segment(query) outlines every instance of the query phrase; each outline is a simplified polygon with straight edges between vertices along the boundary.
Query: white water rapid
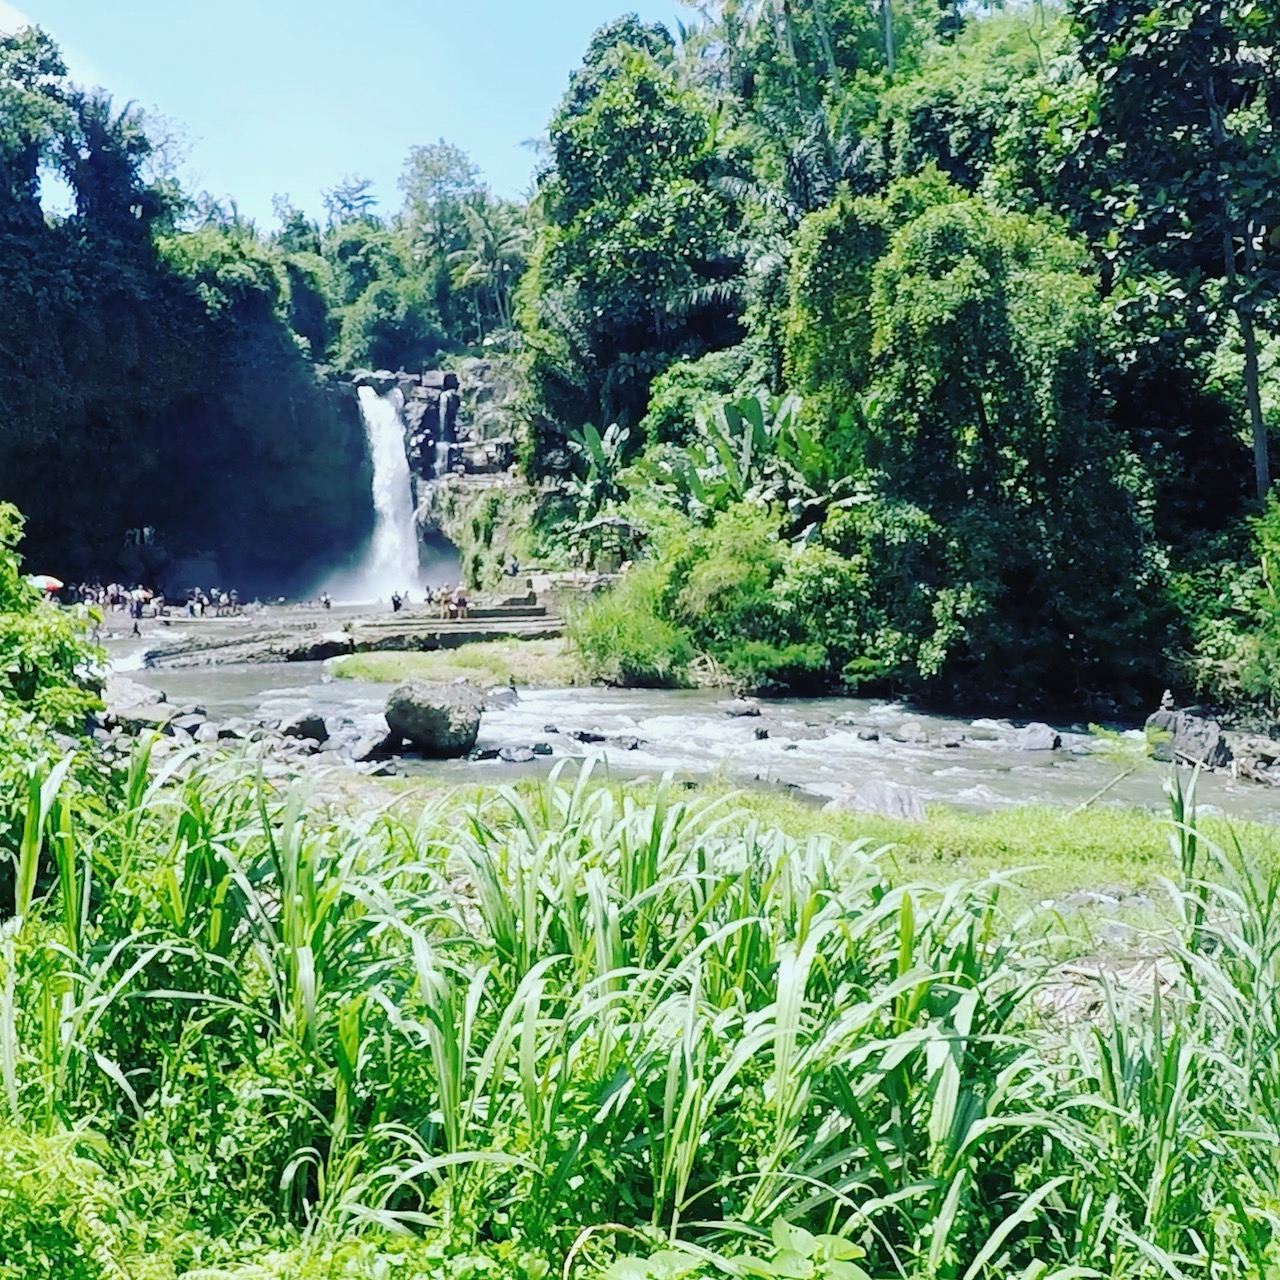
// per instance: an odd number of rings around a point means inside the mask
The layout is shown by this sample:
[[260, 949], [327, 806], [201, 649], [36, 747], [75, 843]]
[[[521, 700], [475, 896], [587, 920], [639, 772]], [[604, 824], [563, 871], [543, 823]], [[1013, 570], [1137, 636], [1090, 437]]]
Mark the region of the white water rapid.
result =
[[354, 601], [388, 600], [394, 592], [420, 588], [419, 548], [409, 466], [406, 454], [401, 411], [405, 400], [398, 388], [380, 396], [370, 387], [359, 387], [358, 396], [373, 466], [374, 534], [364, 560], [340, 593]]

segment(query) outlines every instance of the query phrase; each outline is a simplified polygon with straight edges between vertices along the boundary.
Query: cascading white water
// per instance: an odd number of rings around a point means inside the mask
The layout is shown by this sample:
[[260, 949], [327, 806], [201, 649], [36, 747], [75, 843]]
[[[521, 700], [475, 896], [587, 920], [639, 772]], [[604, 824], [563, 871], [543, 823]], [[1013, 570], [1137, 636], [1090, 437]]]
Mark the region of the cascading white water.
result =
[[433, 475], [438, 478], [446, 476], [450, 472], [451, 448], [455, 438], [454, 421], [456, 410], [457, 391], [446, 389], [441, 392], [439, 404], [439, 422], [440, 434], [434, 448]]
[[401, 416], [404, 400], [399, 388], [380, 396], [370, 387], [359, 387], [358, 396], [373, 466], [373, 498], [375, 510], [375, 528], [372, 541], [347, 593], [360, 600], [389, 599], [394, 592], [420, 587], [419, 550], [409, 464], [405, 449], [404, 428]]

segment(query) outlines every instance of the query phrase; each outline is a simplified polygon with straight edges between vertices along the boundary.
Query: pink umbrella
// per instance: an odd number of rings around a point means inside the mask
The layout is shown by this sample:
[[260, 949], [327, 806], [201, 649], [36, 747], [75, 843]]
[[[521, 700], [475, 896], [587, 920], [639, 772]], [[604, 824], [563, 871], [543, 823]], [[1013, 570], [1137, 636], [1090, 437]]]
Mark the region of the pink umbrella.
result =
[[36, 588], [47, 593], [52, 593], [63, 589], [64, 585], [63, 581], [50, 575], [30, 575], [27, 580]]

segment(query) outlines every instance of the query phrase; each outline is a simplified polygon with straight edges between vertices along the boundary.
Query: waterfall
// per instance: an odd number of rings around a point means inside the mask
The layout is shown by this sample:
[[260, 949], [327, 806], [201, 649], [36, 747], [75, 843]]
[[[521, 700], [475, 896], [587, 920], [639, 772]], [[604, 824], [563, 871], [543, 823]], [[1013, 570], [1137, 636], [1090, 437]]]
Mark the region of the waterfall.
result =
[[449, 473], [450, 453], [451, 446], [448, 441], [441, 440], [435, 443], [433, 472], [436, 477], [443, 477]]
[[370, 387], [359, 387], [358, 396], [373, 466], [372, 494], [375, 510], [375, 532], [364, 559], [354, 578], [350, 593], [360, 600], [389, 599], [392, 593], [420, 586], [419, 547], [409, 465], [406, 454], [403, 423], [400, 415], [405, 399], [398, 388], [381, 397]]
[[439, 407], [439, 436], [435, 445], [433, 465], [433, 475], [438, 478], [446, 476], [450, 472], [451, 448], [456, 439], [455, 422], [457, 410], [458, 396], [456, 392], [447, 389], [441, 392]]

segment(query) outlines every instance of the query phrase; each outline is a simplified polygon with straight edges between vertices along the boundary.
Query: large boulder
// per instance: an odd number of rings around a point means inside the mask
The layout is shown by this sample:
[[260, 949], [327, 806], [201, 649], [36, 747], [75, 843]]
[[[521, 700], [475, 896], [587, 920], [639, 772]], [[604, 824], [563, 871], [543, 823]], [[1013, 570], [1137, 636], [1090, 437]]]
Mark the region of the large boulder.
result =
[[1062, 745], [1061, 735], [1049, 725], [1035, 721], [1020, 731], [1014, 740], [1015, 748], [1024, 751], [1054, 751], [1060, 749]]
[[1225, 735], [1217, 721], [1184, 711], [1162, 708], [1148, 718], [1145, 728], [1151, 753], [1156, 760], [1164, 762], [1179, 762], [1211, 768], [1226, 768], [1232, 763], [1233, 753]]
[[170, 724], [179, 714], [178, 708], [167, 703], [165, 694], [134, 681], [119, 677], [113, 677], [108, 680], [103, 696], [105, 705], [103, 724], [108, 729], [118, 728], [128, 734], [140, 734], [148, 732], [171, 732]]
[[448, 684], [422, 681], [408, 681], [393, 690], [387, 701], [386, 718], [390, 731], [427, 755], [439, 758], [454, 758], [466, 755], [475, 747], [484, 703], [483, 693], [467, 683]]

